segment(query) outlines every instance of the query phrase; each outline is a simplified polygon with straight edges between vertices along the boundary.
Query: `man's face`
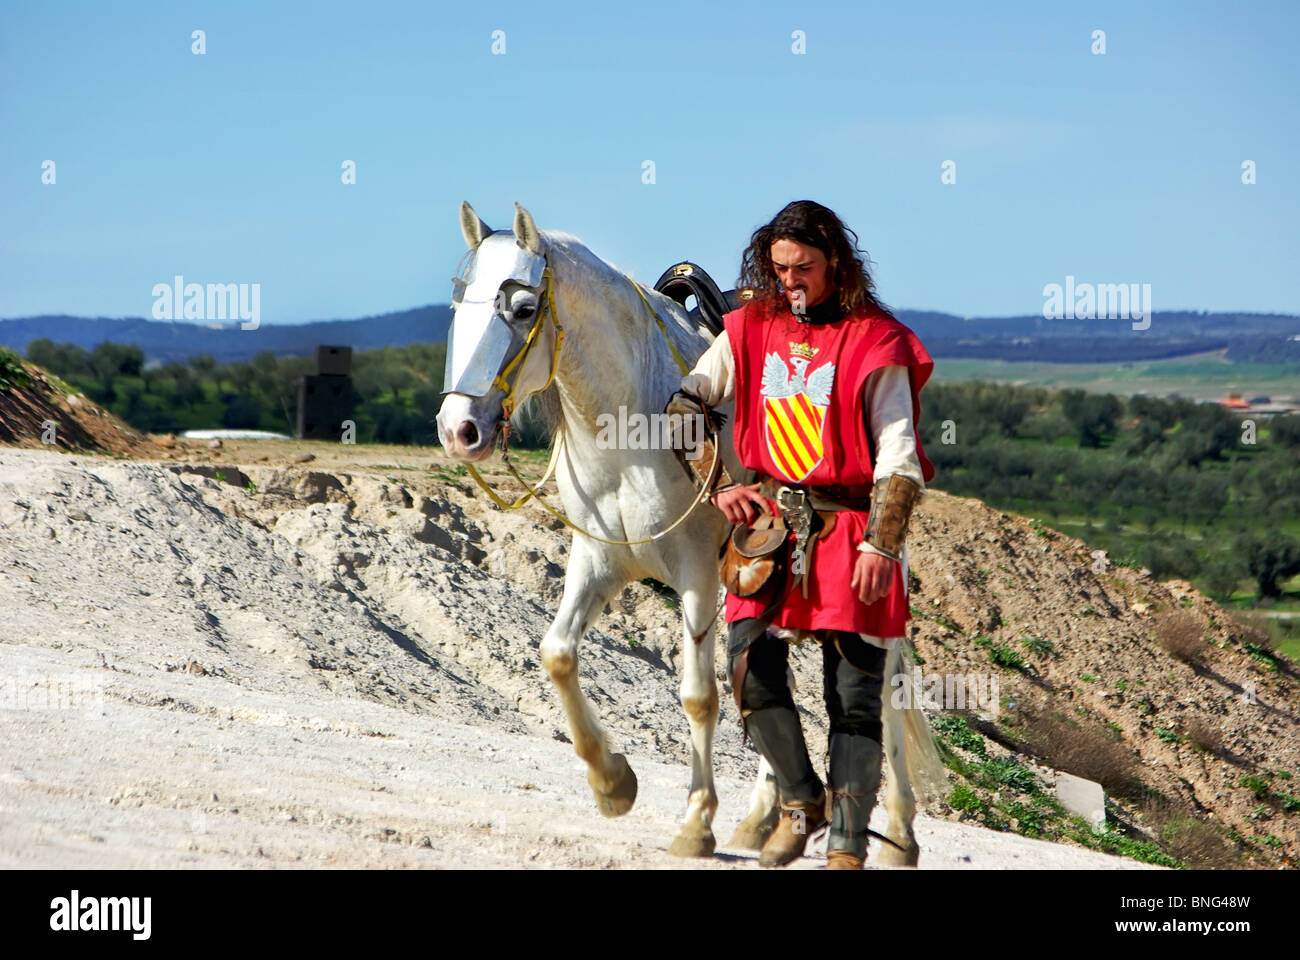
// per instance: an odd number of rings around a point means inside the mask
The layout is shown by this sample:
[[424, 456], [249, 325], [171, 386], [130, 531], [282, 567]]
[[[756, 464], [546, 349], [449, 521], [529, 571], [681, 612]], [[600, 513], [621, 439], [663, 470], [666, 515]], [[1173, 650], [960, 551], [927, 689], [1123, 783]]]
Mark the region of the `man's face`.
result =
[[818, 248], [787, 239], [781, 239], [771, 244], [770, 253], [775, 274], [781, 284], [793, 312], [802, 312], [798, 305], [801, 299], [803, 308], [813, 307], [825, 300], [831, 293], [831, 264]]

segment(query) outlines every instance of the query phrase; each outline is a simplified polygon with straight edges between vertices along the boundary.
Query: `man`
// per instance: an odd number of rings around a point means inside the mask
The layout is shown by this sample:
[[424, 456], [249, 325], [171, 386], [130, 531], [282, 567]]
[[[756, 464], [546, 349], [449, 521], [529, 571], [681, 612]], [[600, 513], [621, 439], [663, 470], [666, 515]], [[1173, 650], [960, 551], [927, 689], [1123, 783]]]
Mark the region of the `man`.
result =
[[[881, 703], [886, 650], [904, 635], [907, 620], [905, 529], [914, 504], [935, 472], [917, 437], [918, 395], [934, 366], [921, 342], [877, 300], [855, 236], [830, 209], [810, 201], [797, 201], [752, 235], [738, 286], [754, 290], [753, 300], [725, 316], [725, 329], [682, 383], [682, 392], [712, 408], [735, 400], [735, 445], [741, 462], [759, 481], [741, 486], [724, 477], [710, 501], [734, 524], [752, 525], [761, 515], [781, 515], [791, 533], [785, 577], [776, 576], [755, 596], [726, 595], [731, 679], [746, 733], [772, 766], [780, 793], [782, 817], [759, 856], [762, 866], [782, 866], [802, 855], [808, 838], [829, 822], [827, 868], [862, 869], [866, 855], [869, 819], [881, 773]], [[788, 644], [811, 636], [822, 642], [825, 699], [830, 721], [830, 814], [825, 789], [810, 761], [787, 680]]]

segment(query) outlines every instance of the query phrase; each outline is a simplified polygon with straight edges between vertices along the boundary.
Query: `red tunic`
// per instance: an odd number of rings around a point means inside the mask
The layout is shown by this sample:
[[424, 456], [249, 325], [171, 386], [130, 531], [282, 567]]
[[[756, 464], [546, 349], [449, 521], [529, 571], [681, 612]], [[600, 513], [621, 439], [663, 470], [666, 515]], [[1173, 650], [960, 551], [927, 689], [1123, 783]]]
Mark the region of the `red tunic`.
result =
[[[933, 360], [913, 332], [891, 316], [867, 307], [837, 322], [824, 324], [801, 323], [785, 309], [774, 309], [770, 302], [752, 301], [723, 317], [734, 359], [735, 443], [742, 465], [777, 479], [807, 486], [871, 484], [873, 465], [863, 400], [865, 381], [874, 370], [891, 364], [909, 367], [914, 430], [920, 415], [919, 392], [932, 374]], [[866, 607], [849, 587], [860, 544], [865, 539], [868, 511], [838, 511], [835, 526], [813, 549], [806, 600], [798, 586], [792, 589], [771, 623], [777, 626], [810, 630], [842, 630], [884, 638], [903, 636], [910, 616], [899, 563], [893, 563], [894, 581], [888, 594]], [[786, 592], [787, 584], [771, 584], [755, 597], [741, 598], [727, 593], [725, 621], [759, 616], [771, 600], [773, 588]], [[935, 472], [916, 435], [916, 447], [923, 478], [928, 482]]]

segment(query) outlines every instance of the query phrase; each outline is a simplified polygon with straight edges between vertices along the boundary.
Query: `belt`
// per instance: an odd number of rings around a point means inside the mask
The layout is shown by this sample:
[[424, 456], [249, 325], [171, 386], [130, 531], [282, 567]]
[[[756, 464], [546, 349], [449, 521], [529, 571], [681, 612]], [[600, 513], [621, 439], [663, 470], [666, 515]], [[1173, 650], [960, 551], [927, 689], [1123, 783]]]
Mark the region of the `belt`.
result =
[[781, 483], [770, 477], [765, 477], [760, 481], [759, 494], [781, 503], [781, 490], [804, 494], [803, 498], [815, 510], [823, 511], [854, 510], [866, 511], [870, 509], [871, 485], [812, 485], [806, 486], [795, 484]]
[[760, 483], [760, 494], [775, 501], [787, 528], [794, 534], [795, 541], [791, 564], [791, 573], [800, 583], [803, 596], [808, 596], [808, 573], [811, 568], [812, 554], [818, 539], [830, 531], [834, 524], [833, 512], [849, 509], [868, 510], [871, 486], [802, 486], [795, 484], [781, 484], [770, 477], [764, 477]]

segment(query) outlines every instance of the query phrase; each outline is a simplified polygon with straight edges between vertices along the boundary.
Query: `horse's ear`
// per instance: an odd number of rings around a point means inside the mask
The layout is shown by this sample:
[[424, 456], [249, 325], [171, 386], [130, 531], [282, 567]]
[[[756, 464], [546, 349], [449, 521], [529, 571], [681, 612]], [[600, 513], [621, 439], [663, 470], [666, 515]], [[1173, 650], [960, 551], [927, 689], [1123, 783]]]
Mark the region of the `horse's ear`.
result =
[[483, 239], [492, 232], [491, 228], [480, 219], [467, 201], [460, 205], [460, 223], [463, 235], [469, 249], [473, 250], [477, 248]]
[[513, 230], [517, 240], [531, 253], [535, 255], [541, 255], [541, 240], [539, 232], [531, 215], [526, 209], [516, 202]]

